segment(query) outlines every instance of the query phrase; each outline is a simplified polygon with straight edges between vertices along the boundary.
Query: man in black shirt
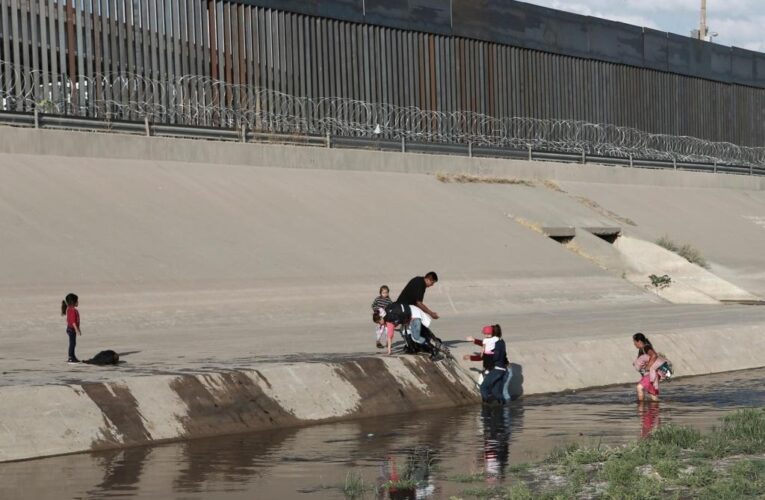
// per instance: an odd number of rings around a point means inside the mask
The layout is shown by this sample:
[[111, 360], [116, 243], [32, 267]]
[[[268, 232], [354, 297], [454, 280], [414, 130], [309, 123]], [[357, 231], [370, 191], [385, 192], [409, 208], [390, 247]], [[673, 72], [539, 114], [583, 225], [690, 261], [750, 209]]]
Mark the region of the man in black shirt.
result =
[[439, 315], [427, 307], [423, 302], [424, 296], [426, 289], [432, 286], [438, 281], [438, 277], [436, 273], [432, 271], [427, 273], [424, 277], [418, 276], [411, 279], [401, 292], [396, 302], [416, 306], [429, 315], [434, 319], [438, 319]]

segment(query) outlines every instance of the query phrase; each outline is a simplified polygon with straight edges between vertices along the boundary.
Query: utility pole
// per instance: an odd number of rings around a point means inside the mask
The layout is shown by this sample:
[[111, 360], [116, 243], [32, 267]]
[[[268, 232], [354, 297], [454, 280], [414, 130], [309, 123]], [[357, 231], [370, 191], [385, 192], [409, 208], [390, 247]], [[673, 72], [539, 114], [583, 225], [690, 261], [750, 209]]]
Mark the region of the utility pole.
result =
[[707, 16], [706, 0], [701, 0], [700, 22], [699, 27], [699, 39], [703, 40], [707, 40], [708, 35]]
[[711, 42], [713, 38], [719, 35], [715, 32], [709, 33], [709, 27], [707, 24], [707, 0], [701, 0], [700, 17], [699, 24], [699, 28], [691, 31], [691, 37], [700, 40], [704, 41]]

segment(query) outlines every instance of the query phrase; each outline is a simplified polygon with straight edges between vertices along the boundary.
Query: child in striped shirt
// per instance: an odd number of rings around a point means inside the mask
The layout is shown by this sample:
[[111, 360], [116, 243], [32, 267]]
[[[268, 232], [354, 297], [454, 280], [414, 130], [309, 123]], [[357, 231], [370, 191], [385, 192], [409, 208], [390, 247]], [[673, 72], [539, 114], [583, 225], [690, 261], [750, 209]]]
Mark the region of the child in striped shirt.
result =
[[[381, 309], [385, 310], [393, 302], [389, 297], [389, 287], [386, 285], [382, 285], [379, 290], [379, 296], [375, 298], [372, 304], [372, 309], [373, 315]], [[385, 333], [385, 326], [383, 322], [382, 326], [378, 324], [375, 331], [376, 339], [376, 348], [382, 348], [386, 347], [381, 342], [382, 335]]]

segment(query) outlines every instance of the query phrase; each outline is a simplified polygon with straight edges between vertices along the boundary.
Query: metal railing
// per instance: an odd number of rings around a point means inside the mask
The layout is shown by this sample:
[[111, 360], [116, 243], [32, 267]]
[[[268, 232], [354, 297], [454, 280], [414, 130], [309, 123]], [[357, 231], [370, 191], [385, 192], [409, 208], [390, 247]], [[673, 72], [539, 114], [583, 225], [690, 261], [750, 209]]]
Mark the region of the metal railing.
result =
[[523, 149], [476, 144], [454, 144], [434, 142], [423, 142], [387, 139], [378, 134], [372, 137], [296, 134], [250, 130], [245, 125], [237, 128], [209, 127], [156, 123], [150, 122], [147, 116], [142, 122], [125, 120], [108, 120], [41, 113], [9, 112], [0, 112], [0, 124], [4, 125], [52, 129], [119, 133], [160, 137], [199, 139], [239, 142], [262, 142], [303, 145], [332, 148], [347, 148], [399, 152], [516, 159], [535, 161], [548, 161], [616, 165], [645, 168], [666, 169], [749, 175], [765, 175], [765, 166], [745, 166], [720, 163], [657, 160], [630, 156], [626, 158], [611, 156], [588, 155], [582, 152], [539, 150], [529, 146]]

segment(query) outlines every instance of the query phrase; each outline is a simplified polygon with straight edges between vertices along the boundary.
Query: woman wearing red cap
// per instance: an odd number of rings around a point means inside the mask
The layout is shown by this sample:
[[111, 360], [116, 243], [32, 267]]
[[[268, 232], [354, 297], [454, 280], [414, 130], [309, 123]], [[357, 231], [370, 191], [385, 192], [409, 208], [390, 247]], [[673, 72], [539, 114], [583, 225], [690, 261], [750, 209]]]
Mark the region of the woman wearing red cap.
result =
[[483, 347], [479, 355], [465, 355], [464, 360], [483, 361], [484, 377], [480, 387], [483, 401], [488, 402], [496, 401], [502, 403], [510, 400], [508, 389], [510, 375], [505, 343], [502, 338], [502, 331], [500, 325], [496, 324], [483, 327], [484, 339], [480, 340], [469, 336], [467, 340]]

